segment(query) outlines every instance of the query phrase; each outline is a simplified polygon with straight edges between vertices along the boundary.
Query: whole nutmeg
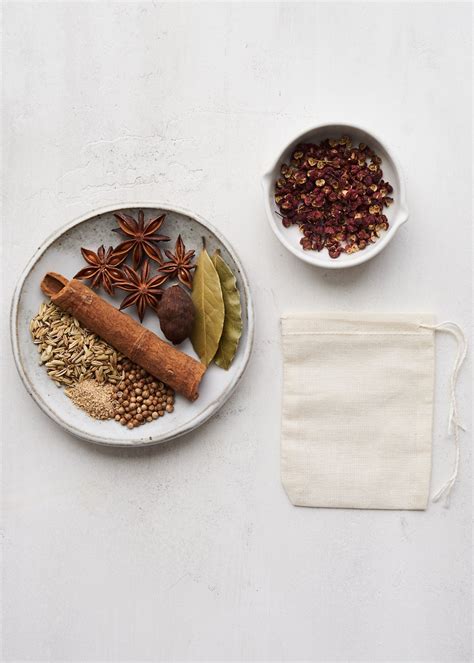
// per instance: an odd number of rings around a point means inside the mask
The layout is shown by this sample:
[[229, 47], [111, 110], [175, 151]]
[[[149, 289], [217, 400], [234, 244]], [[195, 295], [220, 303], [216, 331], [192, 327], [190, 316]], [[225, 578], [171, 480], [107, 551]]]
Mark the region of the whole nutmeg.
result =
[[178, 344], [185, 340], [190, 334], [193, 326], [195, 313], [193, 303], [191, 297], [177, 284], [166, 289], [162, 296], [157, 309], [157, 313], [160, 321], [160, 326], [166, 338], [174, 344]]

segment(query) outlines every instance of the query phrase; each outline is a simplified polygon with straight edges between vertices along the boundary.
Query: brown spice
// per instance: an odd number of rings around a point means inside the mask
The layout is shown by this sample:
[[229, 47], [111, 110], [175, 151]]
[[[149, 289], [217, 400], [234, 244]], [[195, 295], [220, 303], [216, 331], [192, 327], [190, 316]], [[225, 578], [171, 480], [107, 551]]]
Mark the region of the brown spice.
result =
[[169, 241], [170, 237], [163, 235], [157, 234], [165, 219], [165, 214], [148, 222], [145, 222], [143, 210], [138, 210], [138, 221], [126, 213], [118, 212], [114, 214], [120, 226], [113, 231], [118, 232], [125, 236], [126, 240], [115, 249], [116, 253], [125, 256], [132, 255], [133, 267], [137, 269], [145, 256], [161, 265], [162, 259], [161, 252], [157, 245], [160, 242]]
[[51, 303], [42, 303], [38, 313], [30, 322], [30, 330], [33, 340], [40, 354], [40, 363], [44, 365], [48, 375], [59, 387], [63, 384], [69, 386], [86, 379], [94, 379], [98, 382], [109, 382], [114, 384], [121, 380], [121, 376], [117, 371], [117, 363], [122, 356], [104, 341], [81, 326], [75, 318]]
[[90, 287], [97, 290], [101, 285], [109, 295], [113, 296], [114, 292], [114, 282], [122, 277], [121, 272], [118, 266], [126, 259], [126, 254], [122, 254], [118, 253], [110, 246], [106, 252], [103, 244], [98, 249], [96, 253], [89, 249], [81, 248], [81, 252], [89, 267], [83, 268], [76, 274], [74, 278], [85, 280], [91, 279]]
[[174, 391], [132, 362], [124, 359], [118, 368], [123, 371], [123, 378], [119, 384], [114, 387], [115, 420], [130, 429], [134, 428], [157, 419], [165, 414], [173, 412], [174, 408]]
[[192, 270], [196, 269], [196, 265], [191, 265], [195, 252], [194, 250], [187, 251], [184, 242], [179, 234], [175, 247], [175, 253], [165, 249], [165, 253], [169, 260], [161, 264], [159, 271], [165, 274], [170, 278], [176, 278], [184, 285], [192, 290]]
[[91, 417], [102, 420], [110, 419], [114, 417], [115, 411], [113, 399], [114, 395], [114, 387], [109, 384], [100, 384], [94, 380], [88, 379], [81, 382], [72, 387], [65, 390], [66, 395], [72, 400], [75, 405], [87, 412]]
[[76, 316], [82, 325], [94, 332], [123, 354], [131, 358], [159, 379], [163, 380], [192, 402], [198, 397], [198, 388], [206, 369], [205, 365], [167, 343], [150, 330], [145, 328], [129, 316], [119, 311], [80, 281], [74, 279], [70, 281], [60, 274], [49, 271], [42, 280], [41, 287], [44, 293], [49, 296], [56, 305]]
[[158, 274], [150, 277], [150, 264], [148, 260], [145, 260], [140, 272], [126, 265], [122, 268], [122, 277], [114, 283], [118, 289], [131, 293], [125, 297], [120, 306], [120, 310], [127, 308], [134, 305], [136, 306], [140, 321], [142, 322], [147, 308], [150, 307], [156, 311], [159, 301], [164, 291], [161, 287], [168, 279], [168, 275]]
[[192, 331], [195, 318], [194, 304], [189, 294], [183, 290], [180, 286], [175, 285], [166, 289], [160, 300], [157, 310], [160, 322], [160, 327], [166, 338], [174, 344], [179, 344], [189, 337]]
[[394, 200], [387, 195], [393, 192], [392, 186], [382, 179], [381, 158], [362, 142], [358, 147], [353, 147], [348, 136], [337, 139], [324, 140], [319, 144], [304, 143], [297, 146], [289, 164], [282, 164], [280, 178], [276, 181], [275, 200], [280, 210], [284, 227], [298, 225], [304, 236], [300, 241], [304, 250], [327, 250], [331, 258], [338, 258], [342, 252], [350, 254], [366, 248], [368, 244], [377, 241], [380, 231], [388, 230], [389, 224], [383, 208], [389, 206]]

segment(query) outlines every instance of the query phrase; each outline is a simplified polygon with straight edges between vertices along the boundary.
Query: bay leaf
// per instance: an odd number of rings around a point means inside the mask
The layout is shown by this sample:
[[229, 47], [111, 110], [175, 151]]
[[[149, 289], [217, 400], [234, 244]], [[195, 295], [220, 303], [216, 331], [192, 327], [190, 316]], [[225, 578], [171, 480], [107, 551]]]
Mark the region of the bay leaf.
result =
[[215, 267], [219, 277], [223, 296], [225, 312], [224, 325], [218, 348], [214, 360], [217, 365], [226, 370], [229, 368], [235, 356], [242, 332], [242, 313], [240, 297], [235, 276], [230, 268], [217, 251], [212, 255], [212, 261]]
[[190, 338], [194, 348], [202, 363], [208, 366], [216, 354], [223, 329], [225, 313], [223, 297], [219, 276], [206, 250], [203, 248], [196, 263], [197, 267], [193, 279], [193, 287], [191, 295], [195, 310], [195, 319]]

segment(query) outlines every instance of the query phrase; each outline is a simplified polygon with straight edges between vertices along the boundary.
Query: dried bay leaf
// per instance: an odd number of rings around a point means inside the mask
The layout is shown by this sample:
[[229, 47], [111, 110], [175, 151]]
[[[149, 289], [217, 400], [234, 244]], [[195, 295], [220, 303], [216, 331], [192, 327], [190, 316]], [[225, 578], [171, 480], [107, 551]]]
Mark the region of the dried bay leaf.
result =
[[242, 313], [240, 297], [235, 276], [230, 268], [216, 250], [212, 257], [212, 261], [215, 267], [219, 277], [224, 301], [225, 314], [223, 330], [218, 349], [214, 358], [216, 364], [222, 368], [227, 370], [230, 366], [235, 356], [242, 332]]
[[203, 248], [196, 263], [197, 267], [193, 280], [192, 299], [195, 309], [195, 320], [190, 338], [194, 348], [202, 363], [208, 366], [216, 354], [223, 329], [225, 313], [223, 296], [219, 276], [206, 250]]

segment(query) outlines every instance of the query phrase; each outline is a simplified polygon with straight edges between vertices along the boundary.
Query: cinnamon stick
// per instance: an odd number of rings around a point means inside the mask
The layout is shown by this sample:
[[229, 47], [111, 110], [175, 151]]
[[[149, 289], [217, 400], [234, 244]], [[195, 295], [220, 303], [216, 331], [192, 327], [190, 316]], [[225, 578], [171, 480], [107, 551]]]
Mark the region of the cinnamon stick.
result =
[[80, 281], [75, 279], [69, 280], [57, 273], [48, 272], [41, 283], [41, 290], [51, 298], [52, 302], [75, 317], [79, 322], [152, 375], [164, 382], [176, 391], [192, 401], [198, 397], [198, 388], [206, 367], [200, 362], [180, 351], [161, 339], [151, 331], [103, 299]]

